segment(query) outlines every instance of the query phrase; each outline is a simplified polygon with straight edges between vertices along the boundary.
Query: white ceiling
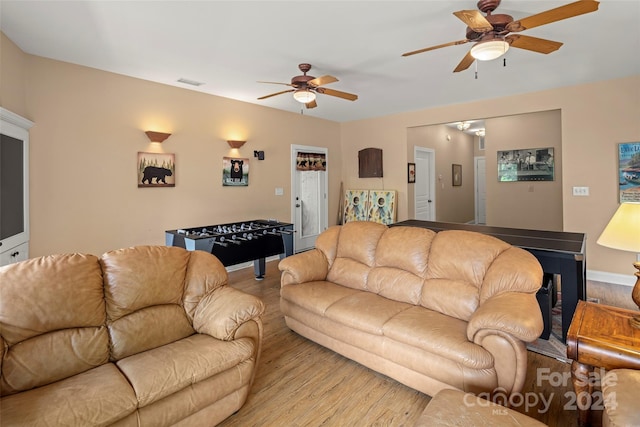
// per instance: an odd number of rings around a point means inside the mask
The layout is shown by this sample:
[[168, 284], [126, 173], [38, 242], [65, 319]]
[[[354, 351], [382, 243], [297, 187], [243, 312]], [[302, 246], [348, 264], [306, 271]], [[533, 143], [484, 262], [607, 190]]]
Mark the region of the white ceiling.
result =
[[[438, 44], [464, 39], [466, 25], [451, 13], [463, 9], [476, 9], [476, 0], [424, 1], [147, 1], [21, 1], [0, 0], [0, 30], [27, 53], [193, 90], [299, 113], [300, 105], [288, 93], [258, 102], [258, 97], [288, 88], [284, 86], [257, 83], [258, 80], [288, 83], [293, 76], [299, 75], [298, 64], [304, 62], [312, 64], [311, 76], [332, 75], [340, 80], [326, 87], [359, 95], [359, 100], [353, 102], [325, 95], [318, 95], [318, 107], [304, 112], [308, 115], [341, 122], [464, 102], [640, 74], [640, 0], [601, 0], [599, 11], [531, 29], [521, 34], [564, 42], [559, 50], [548, 55], [512, 48], [506, 53], [507, 66], [503, 68], [502, 59], [478, 64], [478, 79], [474, 78], [475, 64], [462, 73], [451, 73], [470, 48], [469, 44], [449, 47], [408, 57], [401, 57], [402, 53]], [[504, 0], [496, 13], [507, 13], [518, 19], [563, 5], [570, 1], [532, 0]], [[181, 78], [204, 82], [198, 89], [176, 81]]]

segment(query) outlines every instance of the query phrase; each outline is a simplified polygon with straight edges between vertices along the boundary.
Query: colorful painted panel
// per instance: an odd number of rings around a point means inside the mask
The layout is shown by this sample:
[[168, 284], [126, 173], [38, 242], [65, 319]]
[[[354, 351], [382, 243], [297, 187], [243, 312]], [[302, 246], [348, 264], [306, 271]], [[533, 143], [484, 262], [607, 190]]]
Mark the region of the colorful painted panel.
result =
[[346, 190], [344, 204], [345, 208], [344, 223], [355, 221], [367, 221], [368, 213], [367, 207], [369, 194], [369, 190]]
[[374, 222], [385, 224], [390, 224], [395, 222], [396, 212], [396, 191], [372, 190], [369, 193], [369, 209], [368, 220]]

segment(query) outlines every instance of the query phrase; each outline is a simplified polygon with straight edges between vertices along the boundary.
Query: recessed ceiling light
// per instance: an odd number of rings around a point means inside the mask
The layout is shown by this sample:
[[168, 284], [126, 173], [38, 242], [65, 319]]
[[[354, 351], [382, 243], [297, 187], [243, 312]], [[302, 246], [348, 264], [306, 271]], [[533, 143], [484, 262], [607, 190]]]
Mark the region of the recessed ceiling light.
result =
[[204, 85], [204, 83], [193, 80], [182, 78], [181, 78], [177, 80], [177, 82], [186, 84], [194, 86], [199, 86]]

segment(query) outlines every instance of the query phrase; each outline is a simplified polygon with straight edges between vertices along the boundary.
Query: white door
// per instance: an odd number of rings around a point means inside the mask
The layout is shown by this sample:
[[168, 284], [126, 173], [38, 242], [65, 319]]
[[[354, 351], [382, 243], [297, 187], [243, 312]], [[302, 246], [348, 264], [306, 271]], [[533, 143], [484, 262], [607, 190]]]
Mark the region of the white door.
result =
[[435, 154], [434, 150], [421, 147], [415, 147], [414, 156], [416, 167], [416, 173], [414, 191], [415, 219], [431, 221], [435, 221]]
[[486, 224], [486, 178], [485, 157], [475, 157], [475, 207], [476, 213], [475, 218], [476, 224]]
[[299, 152], [308, 153], [319, 153], [327, 156], [328, 149], [321, 147], [316, 147], [292, 145], [292, 215], [294, 227], [294, 252], [300, 252], [313, 248], [318, 235], [328, 227], [327, 171], [301, 171], [296, 169], [296, 159]]

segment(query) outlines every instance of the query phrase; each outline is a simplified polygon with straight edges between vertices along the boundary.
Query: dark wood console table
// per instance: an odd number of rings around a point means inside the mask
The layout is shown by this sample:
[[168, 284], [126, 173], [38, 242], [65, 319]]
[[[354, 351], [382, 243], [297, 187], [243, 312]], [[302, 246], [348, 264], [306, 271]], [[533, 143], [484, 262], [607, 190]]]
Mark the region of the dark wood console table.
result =
[[436, 232], [444, 230], [461, 230], [474, 231], [493, 236], [515, 246], [525, 249], [534, 255], [540, 263], [545, 273], [558, 274], [561, 278], [562, 326], [562, 341], [566, 342], [567, 332], [579, 300], [586, 300], [586, 239], [584, 233], [562, 232], [521, 229], [476, 225], [416, 220], [407, 220], [392, 224], [390, 226], [411, 226], [431, 229]]

